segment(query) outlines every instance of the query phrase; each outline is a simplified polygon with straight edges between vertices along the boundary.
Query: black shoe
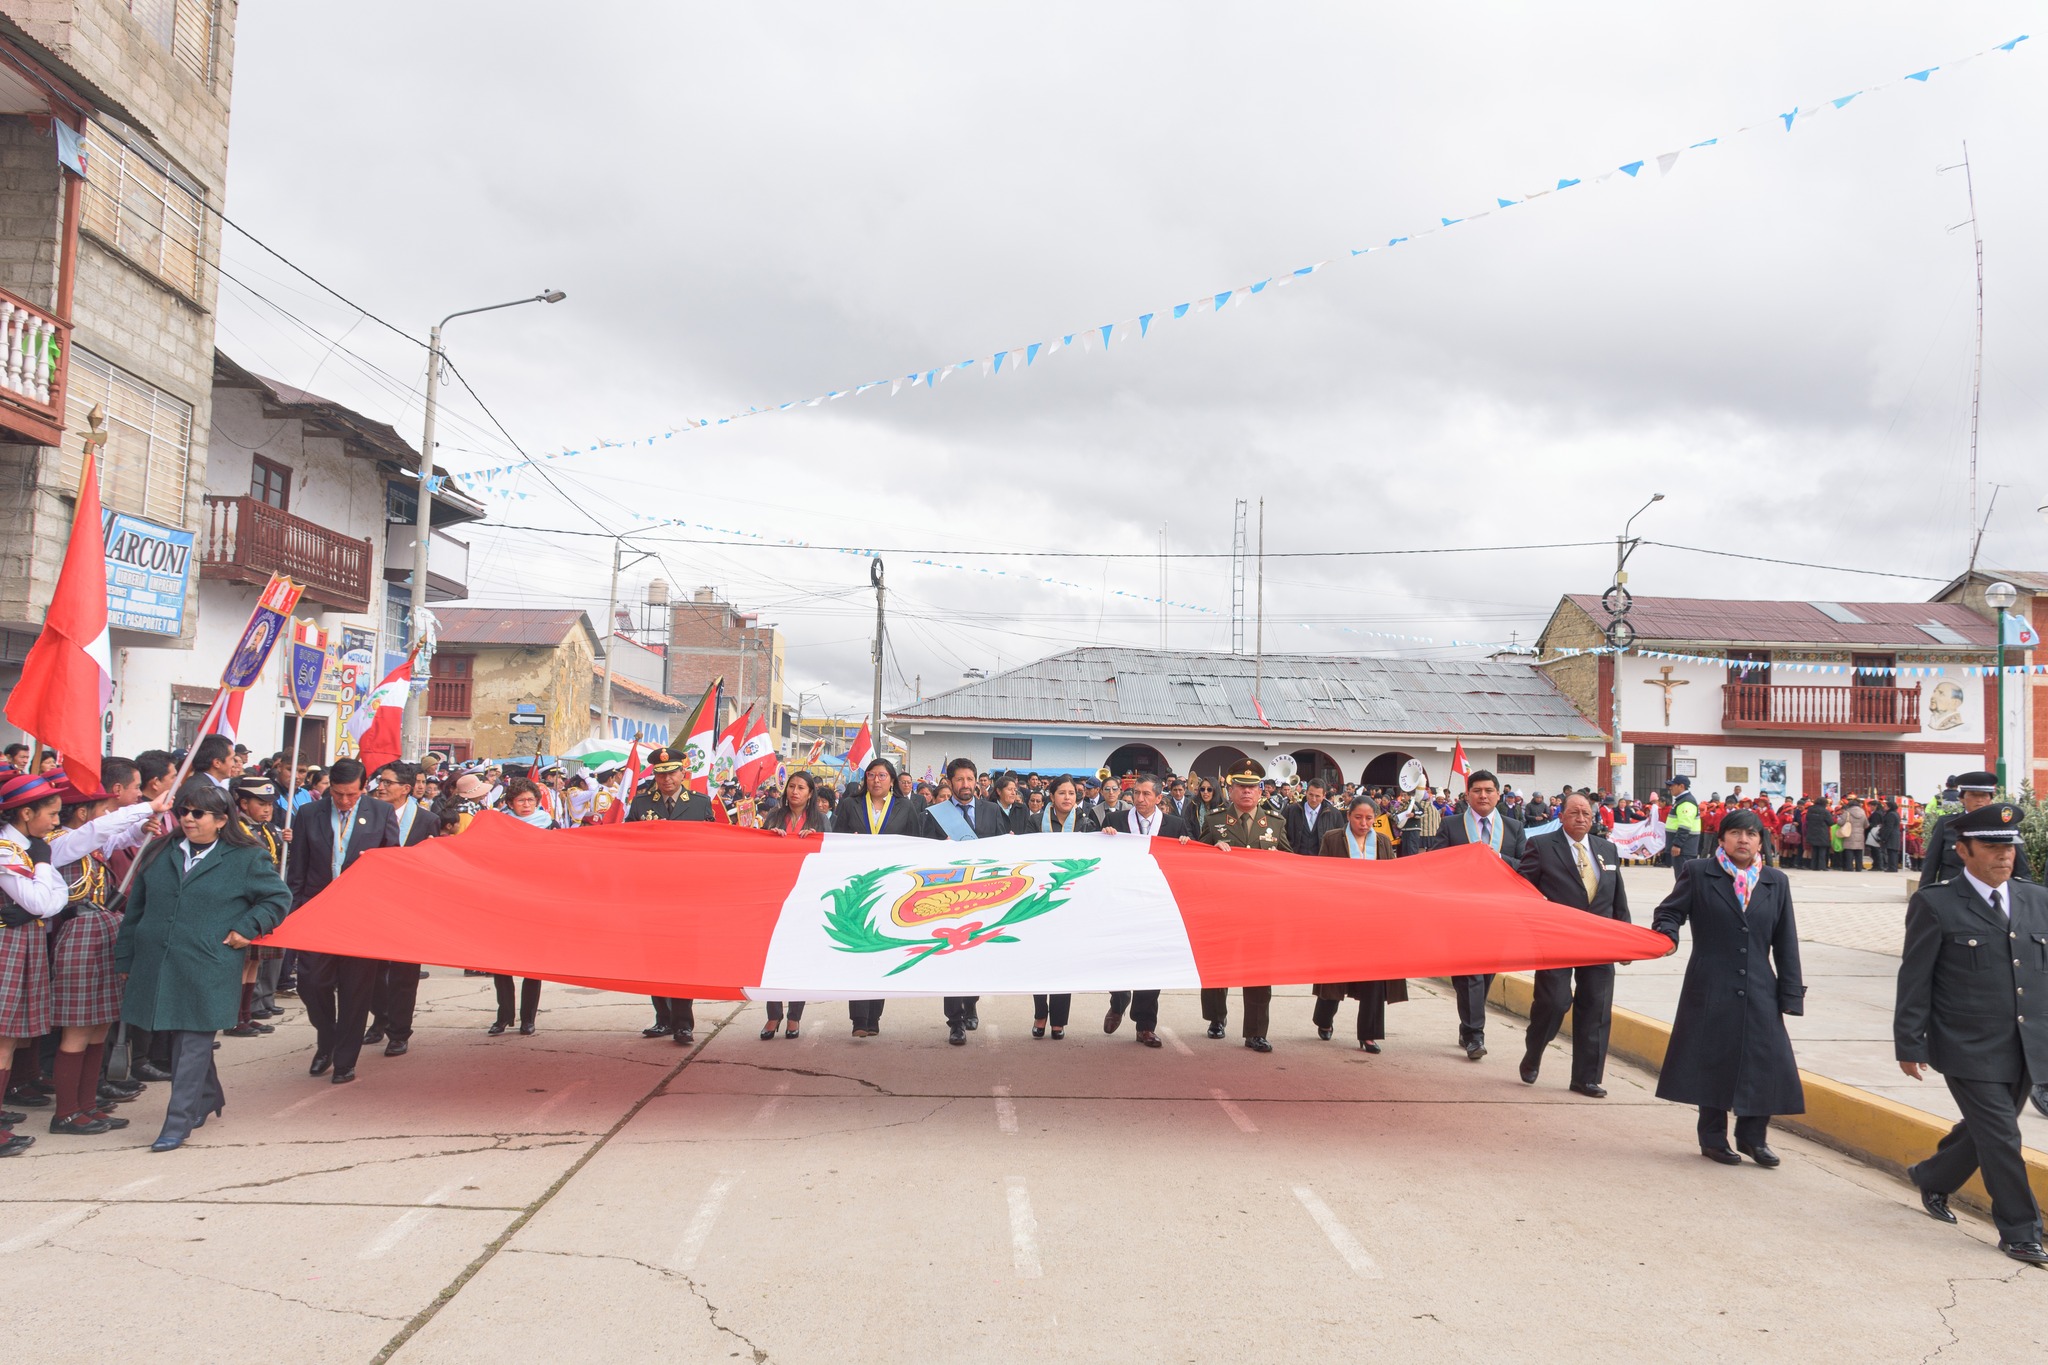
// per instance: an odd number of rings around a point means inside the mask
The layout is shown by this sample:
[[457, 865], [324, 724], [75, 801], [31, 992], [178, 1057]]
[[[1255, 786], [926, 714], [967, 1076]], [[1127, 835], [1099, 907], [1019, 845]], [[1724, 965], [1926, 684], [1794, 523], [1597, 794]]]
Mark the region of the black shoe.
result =
[[1261, 1053], [1270, 1053], [1273, 1049], [1269, 1041], [1263, 1037], [1247, 1038], [1244, 1045], [1249, 1049]]
[[386, 1031], [382, 1028], [373, 1026], [365, 1032], [361, 1041], [364, 1046], [372, 1046], [384, 1042], [387, 1036]]
[[967, 1040], [964, 1024], [955, 1024], [950, 1027], [948, 1042], [952, 1045], [964, 1046]]
[[1525, 1054], [1518, 1068], [1520, 1078], [1525, 1084], [1534, 1085], [1540, 1073], [1541, 1053]]
[[2031, 1101], [2037, 1111], [2044, 1116], [2048, 1116], [2048, 1084], [2042, 1084], [2033, 1086], [2031, 1094]]
[[679, 1029], [673, 1035], [674, 1042], [680, 1046], [688, 1046], [694, 1044], [694, 1032], [689, 1029]]
[[5, 1097], [7, 1103], [19, 1105], [25, 1108], [42, 1108], [49, 1107], [54, 1103], [50, 1095], [39, 1091], [21, 1088], [7, 1090]]
[[424, 980], [430, 978], [430, 972], [423, 967], [418, 970], [418, 979]]
[[1320, 1040], [1329, 1041], [1333, 1039], [1333, 1028], [1319, 1026], [1316, 1031]]
[[1226, 1035], [1225, 1027], [1221, 1022], [1210, 1023], [1206, 1035], [1211, 1039], [1223, 1039]]
[[384, 1048], [383, 1055], [387, 1057], [398, 1057], [406, 1055], [409, 1050], [409, 1040], [391, 1039]]
[[1775, 1168], [1781, 1164], [1781, 1158], [1765, 1143], [1750, 1144], [1746, 1143], [1737, 1143], [1737, 1151], [1747, 1156], [1759, 1166], [1768, 1169]]
[[1148, 1031], [1140, 1031], [1137, 1035], [1137, 1040], [1145, 1046], [1152, 1048], [1159, 1048], [1164, 1045], [1154, 1032]]
[[967, 1030], [973, 1031], [978, 1030], [979, 1024], [978, 1015], [972, 1014], [968, 1014], [964, 1021], [964, 1025]]
[[131, 1066], [131, 1078], [144, 1081], [165, 1082], [172, 1080], [172, 1074], [166, 1069], [159, 1067], [145, 1059]]
[[1103, 1026], [1104, 1034], [1113, 1034], [1117, 1032], [1123, 1019], [1123, 1011], [1112, 1009], [1105, 1014]]
[[2048, 1265], [2048, 1252], [2040, 1241], [2018, 1242], [2010, 1242], [2001, 1240], [1999, 1249], [2010, 1258], [2035, 1265]]
[[336, 1070], [331, 1078], [331, 1084], [340, 1085], [353, 1082], [356, 1078], [355, 1070], [352, 1068], [343, 1070]]
[[128, 1119], [117, 1117], [109, 1113], [103, 1107], [94, 1111], [93, 1116], [96, 1120], [107, 1124], [110, 1130], [118, 1130], [127, 1128], [131, 1124]]
[[1359, 1043], [1360, 1050], [1375, 1055], [1382, 1053], [1382, 1046], [1376, 1041], [1364, 1040]]
[[1597, 1084], [1588, 1084], [1584, 1085], [1574, 1084], [1568, 1088], [1573, 1092], [1591, 1098], [1605, 1098], [1608, 1093], [1605, 1088]]
[[0, 1158], [19, 1155], [35, 1142], [32, 1136], [10, 1134], [0, 1135]]
[[671, 1027], [667, 1025], [657, 1023], [642, 1030], [640, 1035], [644, 1038], [655, 1038], [669, 1036], [673, 1031]]
[[19, 1112], [0, 1110], [0, 1130], [26, 1121], [27, 1115]]
[[1741, 1165], [1741, 1159], [1735, 1152], [1726, 1147], [1714, 1147], [1702, 1146], [1700, 1150], [1703, 1156], [1718, 1163], [1726, 1165]]
[[522, 1022], [519, 1027], [519, 1033], [523, 1036], [533, 1036], [536, 1031], [536, 1026], [532, 1021]]
[[1465, 1051], [1469, 1061], [1478, 1062], [1487, 1055], [1487, 1049], [1483, 1041], [1475, 1040], [1464, 1044]]
[[1046, 1035], [1046, 1026], [1042, 1023], [1035, 1022], [1031, 1030], [1031, 1036], [1035, 1039], [1043, 1039]]
[[237, 1038], [251, 1038], [261, 1036], [265, 1031], [252, 1022], [233, 1027], [222, 1031], [222, 1036]]
[[1919, 1193], [1923, 1208], [1929, 1216], [1939, 1221], [1953, 1225], [1957, 1223], [1957, 1218], [1948, 1206], [1949, 1195], [1922, 1188]]
[[138, 1098], [147, 1088], [139, 1082], [126, 1082], [103, 1079], [99, 1083], [96, 1093], [98, 1098], [103, 1099], [126, 1100]]
[[331, 1069], [332, 1063], [331, 1055], [326, 1053], [316, 1053], [309, 1067], [309, 1075], [315, 1077], [326, 1074]]
[[277, 998], [297, 998], [298, 994], [295, 983], [280, 983], [273, 993]]
[[778, 1031], [778, 1025], [777, 1021], [772, 1021], [759, 1034], [760, 1040], [765, 1041], [774, 1040]]
[[49, 1129], [52, 1134], [85, 1136], [103, 1134], [111, 1131], [112, 1125], [104, 1120], [94, 1118], [88, 1114], [52, 1118]]
[[497, 1020], [487, 1028], [487, 1036], [499, 1036], [506, 1032], [510, 1026], [509, 1021]]
[[1054, 1026], [1051, 1030], [1050, 1037], [1054, 1040], [1061, 1040], [1065, 1037], [1064, 1026]]

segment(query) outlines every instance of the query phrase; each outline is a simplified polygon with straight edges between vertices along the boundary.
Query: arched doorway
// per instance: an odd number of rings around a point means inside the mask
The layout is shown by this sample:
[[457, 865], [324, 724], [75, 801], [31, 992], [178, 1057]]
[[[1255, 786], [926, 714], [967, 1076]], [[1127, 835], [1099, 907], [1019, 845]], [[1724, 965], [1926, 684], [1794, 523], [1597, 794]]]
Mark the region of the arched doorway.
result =
[[1368, 788], [1395, 788], [1402, 766], [1411, 759], [1411, 755], [1397, 751], [1380, 754], [1368, 763], [1359, 780], [1361, 786]]
[[1328, 790], [1340, 790], [1343, 780], [1343, 775], [1335, 760], [1322, 751], [1314, 749], [1305, 749], [1292, 752], [1302, 782], [1321, 781]]
[[1216, 746], [1205, 751], [1196, 758], [1190, 769], [1192, 774], [1218, 782], [1220, 787], [1222, 775], [1229, 770], [1250, 761], [1253, 769], [1263, 776], [1265, 767], [1252, 760], [1241, 750], [1233, 746]]
[[1115, 777], [1122, 778], [1129, 774], [1163, 776], [1168, 772], [1169, 766], [1163, 754], [1152, 746], [1140, 743], [1125, 744], [1113, 751], [1103, 763]]

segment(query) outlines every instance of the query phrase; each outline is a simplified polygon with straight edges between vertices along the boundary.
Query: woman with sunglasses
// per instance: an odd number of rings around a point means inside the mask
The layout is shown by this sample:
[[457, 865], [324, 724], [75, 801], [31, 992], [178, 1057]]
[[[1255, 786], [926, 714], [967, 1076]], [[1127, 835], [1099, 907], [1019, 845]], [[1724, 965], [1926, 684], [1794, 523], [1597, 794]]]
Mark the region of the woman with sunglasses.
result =
[[228, 791], [198, 777], [180, 788], [172, 805], [178, 831], [155, 838], [140, 854], [114, 949], [115, 968], [127, 979], [121, 1017], [132, 1025], [171, 1035], [172, 1078], [164, 1125], [151, 1150], [165, 1153], [179, 1148], [209, 1112], [219, 1116], [226, 1102], [214, 1061], [214, 1034], [234, 1023], [239, 1010], [244, 949], [279, 925], [291, 909], [291, 894], [267, 853], [235, 816]]

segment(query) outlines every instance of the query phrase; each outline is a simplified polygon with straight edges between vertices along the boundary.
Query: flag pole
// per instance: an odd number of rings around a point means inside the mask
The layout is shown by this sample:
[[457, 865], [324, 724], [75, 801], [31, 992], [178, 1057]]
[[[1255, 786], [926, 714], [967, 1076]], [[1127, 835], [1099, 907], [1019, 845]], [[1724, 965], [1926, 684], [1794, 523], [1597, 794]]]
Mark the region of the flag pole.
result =
[[284, 828], [288, 834], [292, 827], [299, 766], [298, 762], [305, 715], [303, 710], [296, 707], [297, 698], [295, 694], [293, 698], [297, 715], [297, 723], [294, 728], [291, 760], [288, 772]]

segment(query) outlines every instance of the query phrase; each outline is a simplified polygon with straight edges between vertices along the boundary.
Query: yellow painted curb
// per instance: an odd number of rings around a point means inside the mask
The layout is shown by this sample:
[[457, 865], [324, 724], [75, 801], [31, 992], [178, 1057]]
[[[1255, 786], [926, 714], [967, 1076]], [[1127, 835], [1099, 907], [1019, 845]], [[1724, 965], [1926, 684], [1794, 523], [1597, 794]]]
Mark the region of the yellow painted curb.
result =
[[[1806, 1097], [1806, 1114], [1773, 1119], [1774, 1123], [1898, 1174], [1930, 1154], [1952, 1125], [1947, 1119], [1802, 1069], [1800, 1074]], [[1609, 1053], [1660, 1072], [1669, 1042], [1670, 1024], [1616, 1006], [1611, 1013]], [[1533, 994], [1533, 976], [1520, 973], [1496, 975], [1488, 1001], [1509, 1012], [1527, 1018]], [[2036, 1202], [2048, 1210], [2048, 1155], [2031, 1148], [2023, 1149]], [[1960, 1201], [1982, 1210], [1989, 1209], [1989, 1196], [1977, 1176], [1957, 1195]], [[1563, 1031], [1569, 1033], [1571, 1017], [1567, 1012]]]

